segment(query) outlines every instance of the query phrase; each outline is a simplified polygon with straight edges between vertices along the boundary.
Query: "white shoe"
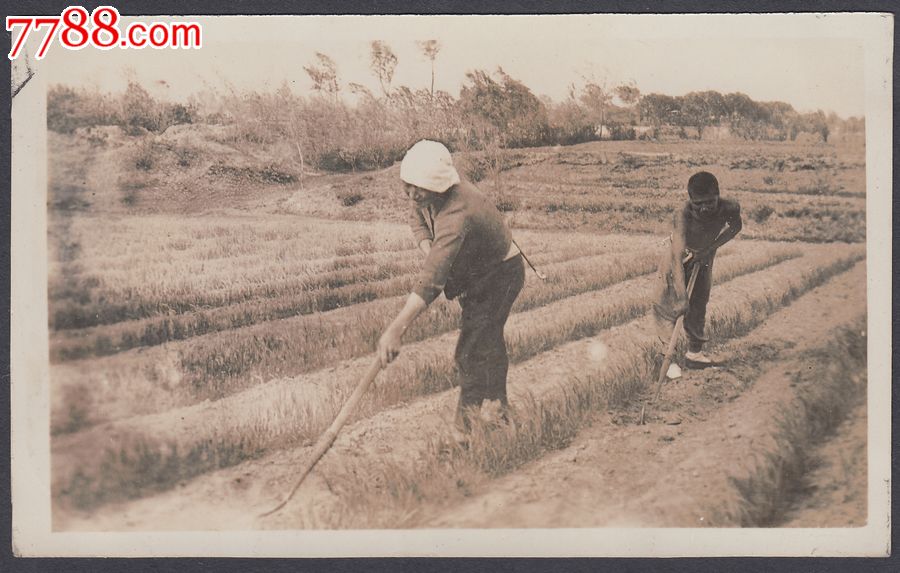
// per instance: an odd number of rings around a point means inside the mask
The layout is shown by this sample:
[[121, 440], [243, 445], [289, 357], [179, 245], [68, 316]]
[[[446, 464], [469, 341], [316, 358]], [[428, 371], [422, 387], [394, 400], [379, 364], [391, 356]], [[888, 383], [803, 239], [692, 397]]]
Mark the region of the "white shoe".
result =
[[686, 360], [700, 365], [711, 365], [713, 361], [701, 352], [695, 352], [687, 351], [685, 355]]
[[668, 368], [666, 375], [668, 379], [673, 380], [678, 379], [682, 377], [682, 371], [678, 364], [674, 363], [671, 363]]

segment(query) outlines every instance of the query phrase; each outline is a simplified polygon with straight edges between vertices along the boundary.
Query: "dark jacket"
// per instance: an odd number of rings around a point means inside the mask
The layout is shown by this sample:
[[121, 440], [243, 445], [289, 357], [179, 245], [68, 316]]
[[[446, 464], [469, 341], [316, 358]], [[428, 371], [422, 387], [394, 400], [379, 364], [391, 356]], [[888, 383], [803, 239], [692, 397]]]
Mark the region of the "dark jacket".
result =
[[475, 289], [496, 271], [510, 249], [511, 233], [493, 202], [466, 180], [449, 189], [443, 202], [439, 207], [423, 210], [413, 207], [410, 222], [417, 243], [427, 239], [432, 241], [431, 250], [418, 277], [414, 290], [429, 304], [443, 291], [448, 300]]

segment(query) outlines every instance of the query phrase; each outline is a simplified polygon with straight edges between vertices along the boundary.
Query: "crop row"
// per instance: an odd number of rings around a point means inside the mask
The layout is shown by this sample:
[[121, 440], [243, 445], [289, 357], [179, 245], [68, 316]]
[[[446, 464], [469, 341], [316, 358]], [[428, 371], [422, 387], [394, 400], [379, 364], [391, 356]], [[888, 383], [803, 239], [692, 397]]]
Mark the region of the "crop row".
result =
[[[668, 220], [674, 207], [636, 201], [622, 201], [574, 200], [564, 197], [557, 199], [543, 198], [539, 205], [528, 205], [515, 213], [518, 224], [535, 228], [595, 230], [603, 232], [657, 232], [671, 225]], [[741, 202], [747, 225], [742, 233], [746, 238], [768, 240], [826, 243], [836, 241], [863, 243], [866, 237], [865, 208], [838, 208], [807, 206], [784, 206], [778, 209], [771, 207], [765, 200], [755, 199]]]
[[[611, 188], [599, 196], [593, 187], [581, 188], [558, 182], [546, 185], [537, 185], [528, 181], [523, 187], [512, 186], [507, 193], [520, 199], [520, 208], [551, 213], [559, 212], [600, 213], [629, 213], [652, 219], [668, 218], [672, 212], [686, 200], [686, 193], [645, 187], [637, 191], [624, 191]], [[808, 219], [837, 214], [852, 216], [858, 213], [864, 215], [865, 205], [864, 198], [826, 197], [809, 194], [782, 194], [728, 190], [726, 196], [739, 200], [745, 213], [752, 213], [763, 205], [770, 209], [769, 213], [790, 217], [799, 209], [803, 209]], [[756, 219], [757, 224], [765, 222]]]
[[[340, 297], [339, 289], [355, 285], [387, 280], [397, 275], [409, 274], [420, 264], [410, 256], [405, 260], [368, 265], [266, 282], [254, 281], [220, 290], [170, 289], [158, 284], [149, 284], [145, 287], [131, 286], [124, 290], [92, 292], [83, 290], [79, 293], [90, 298], [84, 302], [71, 299], [52, 304], [52, 328], [68, 330], [142, 319], [148, 317], [178, 316], [187, 313], [196, 313], [198, 309], [214, 309], [260, 299], [301, 295], [305, 302], [296, 304], [298, 314], [326, 310], [338, 305], [339, 301], [329, 302], [330, 298]], [[127, 348], [142, 345], [158, 344], [172, 338], [178, 339], [191, 336], [190, 327], [181, 333], [165, 332], [173, 328], [178, 329], [180, 320], [163, 320], [147, 329], [135, 341], [133, 332], [123, 337], [121, 345]], [[95, 346], [101, 354], [110, 353], [117, 344], [99, 338]], [[203, 329], [202, 323], [209, 320], [200, 311], [197, 319], [201, 324], [196, 328]], [[71, 352], [62, 354], [68, 358], [76, 357]], [[240, 321], [231, 327], [241, 326]], [[339, 294], [328, 296], [330, 292]]]
[[[154, 476], [153, 483], [166, 483], [165, 473], [177, 468], [171, 475], [180, 476], [230, 464], [263, 451], [315, 437], [328, 424], [371, 358], [360, 358], [292, 380], [273, 381], [222, 400], [170, 412], [108, 424], [54, 440], [54, 460], [61, 468], [55, 491], [65, 490], [71, 495], [86, 499], [84, 491], [105, 492], [126, 491], [133, 478], [134, 466]], [[511, 357], [517, 363], [571, 340], [589, 336], [635, 318], [647, 311], [652, 283], [650, 277], [638, 277], [602, 290], [587, 293], [512, 316], [507, 330]], [[364, 418], [390, 405], [416, 396], [450, 389], [455, 378], [451, 355], [453, 334], [447, 334], [436, 339], [405, 346], [404, 357], [384, 372], [378, 385], [356, 415]], [[769, 266], [777, 261], [769, 252], [742, 257], [728, 257], [721, 259], [716, 276], [722, 281]], [[821, 252], [782, 264], [790, 273], [837, 257], [834, 253]], [[95, 445], [103, 437], [116, 436], [119, 444], [107, 452], [98, 451]]]
[[[391, 255], [402, 254], [410, 261], [415, 260], [412, 239], [408, 229], [395, 225], [357, 225], [273, 216], [224, 218], [218, 223], [186, 216], [150, 216], [99, 222], [91, 217], [72, 217], [64, 220], [54, 241], [71, 246], [65, 250], [55, 249], [59, 260], [51, 261], [49, 287], [52, 327], [64, 328], [82, 327], [146, 315], [162, 314], [267, 295], [266, 291], [283, 289], [277, 281], [303, 281], [306, 275], [339, 270], [357, 263], [381, 264], [391, 261]], [[220, 244], [221, 256], [212, 258], [201, 252], [211, 243]]]
[[[319, 316], [317, 322], [325, 328], [289, 330], [278, 336], [278, 348], [261, 349], [257, 332], [223, 333], [222, 339], [208, 338], [193, 351], [191, 358], [182, 361], [184, 371], [200, 394], [218, 396], [228, 393], [236, 378], [244, 375], [255, 363], [268, 362], [265, 377], [284, 375], [297, 370], [289, 365], [302, 352], [304, 365], [320, 366], [369, 352], [373, 349], [378, 336], [402, 304], [401, 299], [393, 299], [353, 314], [351, 322], [330, 327], [327, 316]], [[532, 280], [514, 305], [513, 312], [519, 312], [561, 299], [600, 288], [650, 272], [655, 268], [653, 252], [641, 251], [631, 255], [602, 255], [545, 266], [550, 278], [544, 282]], [[440, 299], [429, 311], [429, 320], [417, 321], [405, 335], [408, 341], [422, 340], [455, 328], [458, 321], [458, 303]]]
[[[568, 182], [553, 178], [539, 184], [531, 179], [504, 183], [508, 193], [520, 199], [523, 205], [538, 209], [547, 204], [566, 203], [567, 198], [572, 205], [630, 204], [635, 208], [648, 204], [663, 204], [671, 209], [687, 200], [687, 195], [682, 182], [675, 187], [660, 186], [659, 182], [643, 180], [635, 182], [636, 187], [626, 187], [620, 182], [611, 182], [603, 185], [594, 180], [586, 180], [582, 182]], [[723, 195], [738, 200], [751, 206], [754, 202], [763, 200], [776, 207], [796, 207], [798, 202], [811, 208], [846, 209], [864, 209], [864, 195], [833, 195], [817, 189], [805, 188], [794, 191], [743, 186], [723, 189]], [[598, 185], [603, 191], [598, 194]]]
[[[741, 153], [730, 158], [718, 154], [700, 153], [687, 153], [682, 149], [662, 146], [659, 153], [611, 153], [601, 150], [586, 153], [578, 148], [557, 155], [555, 163], [567, 165], [564, 169], [549, 168], [545, 165], [519, 167], [504, 174], [504, 180], [525, 187], [534, 184], [553, 184], [582, 185], [595, 188], [618, 187], [648, 189], [683, 190], [690, 175], [700, 169], [711, 171], [718, 176], [725, 192], [750, 187], [779, 189], [795, 193], [801, 193], [817, 187], [821, 195], [832, 196], [846, 193], [853, 196], [865, 193], [865, 161], [862, 152], [856, 158], [842, 150], [839, 156], [832, 151], [826, 154], [805, 154], [801, 157], [794, 154], [768, 153], [749, 158]], [[653, 151], [652, 147], [643, 150]]]
[[92, 270], [87, 272], [84, 261], [76, 263], [78, 269], [50, 285], [49, 295], [52, 300], [69, 298], [84, 304], [98, 298], [113, 301], [141, 295], [158, 299], [166, 297], [172, 298], [194, 292], [214, 293], [227, 298], [230, 291], [238, 291], [232, 298], [246, 298], [254, 295], [254, 289], [260, 289], [261, 296], [265, 295], [267, 284], [281, 283], [353, 267], [411, 260], [417, 258], [410, 242], [407, 249], [395, 251], [386, 251], [313, 259], [294, 257], [265, 259], [256, 254], [250, 257], [237, 255], [216, 263], [197, 263], [191, 260], [173, 257], [167, 267], [142, 267], [139, 262], [114, 269]]
[[[110, 281], [112, 288], [123, 288], [152, 281], [176, 285], [181, 281], [210, 281], [186, 283], [196, 289], [216, 288], [216, 282], [242, 281], [246, 277], [278, 277], [282, 269], [314, 263], [328, 263], [332, 260], [411, 250], [414, 244], [408, 225], [365, 222], [332, 221], [274, 215], [248, 217], [229, 216], [218, 221], [186, 216], [147, 216], [100, 222], [89, 216], [64, 218], [56, 225], [62, 238], [76, 246], [77, 258], [67, 257], [60, 262], [78, 262], [73, 276], [83, 282], [101, 278]], [[526, 245], [545, 250], [552, 244], [588, 246], [594, 240], [590, 236], [539, 234], [518, 230], [516, 234]], [[222, 254], [213, 261], [194, 251], [208, 242], [226, 240], [230, 241], [221, 247]]]
[[[295, 317], [225, 332], [220, 332], [146, 351], [55, 366], [51, 375], [54, 383], [53, 432], [72, 431], [100, 420], [133, 415], [135, 408], [152, 411], [207, 397], [218, 397], [231, 391], [280, 375], [301, 373], [371, 351], [379, 334], [402, 303], [400, 297], [388, 297], [328, 312]], [[575, 294], [602, 287], [652, 270], [652, 259], [646, 250], [629, 254], [602, 255], [577, 259], [544, 266], [549, 276], [546, 282], [530, 281], [514, 308], [516, 312]], [[458, 305], [439, 298], [429, 312], [429, 320], [419, 320], [407, 335], [407, 340], [420, 340], [457, 327]], [[635, 245], [646, 244], [649, 240], [635, 240]], [[142, 395], [142, 400], [122, 399]]]
[[[633, 196], [648, 199], [658, 196], [677, 197], [685, 193], [687, 179], [695, 171], [686, 169], [676, 173], [659, 170], [637, 172], [632, 175], [607, 170], [602, 172], [592, 168], [583, 170], [571, 169], [561, 175], [546, 171], [541, 172], [536, 170], [525, 173], [514, 172], [504, 178], [504, 185], [522, 190], [527, 194], [539, 195], [538, 189], [557, 188], [562, 186], [571, 190], [582, 189], [595, 195], [598, 189], [629, 191]], [[852, 198], [865, 197], [864, 169], [857, 172], [837, 173], [810, 173], [805, 176], [794, 174], [783, 176], [762, 173], [752, 176], [718, 171], [723, 194], [729, 195], [749, 190], [771, 194], [774, 198], [794, 195], [803, 196], [815, 195], [823, 199]], [[484, 184], [489, 188], [491, 183]]]
[[[238, 299], [229, 301], [215, 300], [218, 295], [208, 292], [186, 295], [175, 306], [165, 305], [163, 316], [116, 322], [75, 331], [68, 329], [51, 334], [51, 360], [58, 361], [77, 359], [89, 356], [106, 356], [134, 348], [152, 346], [171, 341], [182, 340], [213, 332], [240, 328], [267, 321], [337, 309], [380, 298], [390, 297], [410, 290], [422, 260], [421, 253], [414, 257], [395, 257], [377, 264], [367, 261], [338, 260], [331, 264], [338, 269], [288, 281], [278, 281], [255, 288], [249, 287], [237, 294], [233, 290], [225, 296]], [[579, 248], [562, 248], [554, 252], [534, 251], [532, 258], [538, 265], [551, 261], [561, 262], [582, 257], [594, 250]], [[135, 302], [128, 305], [106, 305], [101, 312], [94, 312], [95, 305], [87, 306], [78, 311], [83, 318], [101, 320], [107, 316], [136, 311]], [[195, 310], [198, 298], [204, 298], [207, 303], [222, 302], [204, 310]]]
[[274, 259], [274, 254], [284, 246], [293, 247], [291, 255], [309, 259], [403, 249], [410, 247], [409, 233], [399, 225], [372, 225], [281, 216], [276, 214], [248, 215], [231, 213], [219, 219], [184, 215], [144, 215], [140, 217], [105, 217], [101, 225], [96, 218], [89, 216], [73, 218], [72, 234], [79, 239], [82, 258], [99, 270], [114, 269], [136, 263], [143, 267], [167, 267], [174, 253], [194, 259], [212, 249], [221, 250], [223, 258], [246, 254]]
[[[281, 305], [286, 314], [293, 306], [299, 313], [328, 310], [341, 304], [345, 299], [368, 300], [364, 295], [326, 292], [355, 284], [375, 282], [410, 273], [420, 265], [421, 255], [416, 249], [402, 250], [349, 255], [327, 259], [306, 259], [299, 257], [278, 261], [251, 272], [233, 266], [234, 260], [228, 259], [214, 265], [206, 263], [197, 268], [195, 260], [183, 257], [171, 261], [162, 275], [153, 275], [137, 261], [120, 270], [80, 274], [71, 272], [72, 263], [66, 263], [66, 273], [60, 265], [51, 268], [50, 293], [51, 329], [73, 330], [156, 317], [158, 324], [142, 325], [143, 331], [128, 328], [128, 340], [123, 342], [124, 333], [108, 334], [99, 332], [91, 352], [82, 341], [75, 348], [52, 351], [55, 358], [72, 358], [95, 353], [103, 355], [115, 352], [117, 347], [128, 348], [192, 336], [195, 329], [190, 326], [166, 321], [161, 318], [205, 311], [219, 307], [294, 295], [306, 300]], [[564, 260], [603, 249], [603, 240], [591, 242], [588, 238], [555, 245], [544, 240], [532, 242], [530, 237], [524, 242], [533, 256], [552, 251], [554, 255], [543, 260]], [[210, 317], [196, 316], [197, 330], [203, 332]], [[80, 260], [73, 265], [84, 268], [88, 263]], [[246, 320], [238, 320], [235, 326], [246, 324]], [[84, 338], [81, 334], [69, 338]], [[221, 317], [212, 322], [222, 323]]]

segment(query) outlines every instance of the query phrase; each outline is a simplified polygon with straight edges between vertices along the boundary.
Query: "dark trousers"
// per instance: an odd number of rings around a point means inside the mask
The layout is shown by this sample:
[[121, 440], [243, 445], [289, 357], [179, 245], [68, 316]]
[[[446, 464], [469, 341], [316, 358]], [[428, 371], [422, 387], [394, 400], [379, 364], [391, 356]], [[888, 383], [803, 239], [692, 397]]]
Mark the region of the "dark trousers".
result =
[[457, 412], [457, 424], [464, 429], [469, 429], [469, 414], [472, 409], [480, 407], [484, 400], [499, 400], [504, 408], [508, 404], [506, 385], [509, 361], [504, 338], [504, 327], [513, 304], [524, 284], [524, 264], [520, 255], [500, 264], [496, 270], [473, 289], [461, 296], [459, 300], [462, 310], [460, 332], [455, 354], [459, 374], [460, 394]]
[[[712, 284], [712, 273], [714, 258], [714, 254], [708, 261], [700, 264], [700, 269], [690, 299], [689, 307], [684, 319], [684, 328], [688, 338], [689, 350], [693, 352], [699, 352], [708, 338], [704, 336], [706, 311]], [[684, 265], [684, 274], [686, 287], [694, 266], [693, 261]]]

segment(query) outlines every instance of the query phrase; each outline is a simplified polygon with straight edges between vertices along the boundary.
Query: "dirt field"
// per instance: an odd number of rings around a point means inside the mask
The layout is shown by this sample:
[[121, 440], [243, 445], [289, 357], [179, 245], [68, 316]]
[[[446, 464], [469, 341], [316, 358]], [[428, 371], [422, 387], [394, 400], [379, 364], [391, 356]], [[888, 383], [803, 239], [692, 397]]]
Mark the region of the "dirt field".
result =
[[[866, 521], [865, 192], [864, 150], [824, 144], [607, 142], [509, 152], [502, 172], [487, 173], [480, 184], [506, 212], [519, 242], [550, 279], [529, 278], [507, 327], [514, 424], [482, 423], [465, 449], [448, 439], [455, 394], [452, 356], [459, 306], [441, 299], [408, 334], [402, 355], [380, 379], [315, 472], [284, 512], [259, 519], [289, 488], [299, 468], [370, 362], [375, 341], [409, 290], [420, 261], [401, 213], [404, 208], [396, 188], [397, 167], [367, 174], [294, 176], [273, 171], [255, 157], [218, 141], [214, 130], [199, 127], [135, 139], [107, 129], [105, 137], [50, 135], [50, 305], [53, 519], [56, 530], [665, 526], [855, 526]], [[708, 321], [717, 366], [665, 385], [660, 402], [649, 404], [662, 349], [647, 312], [660, 239], [689, 174], [704, 167], [718, 174], [724, 193], [742, 203], [746, 231], [719, 253]], [[479, 157], [458, 157], [472, 171]]]

